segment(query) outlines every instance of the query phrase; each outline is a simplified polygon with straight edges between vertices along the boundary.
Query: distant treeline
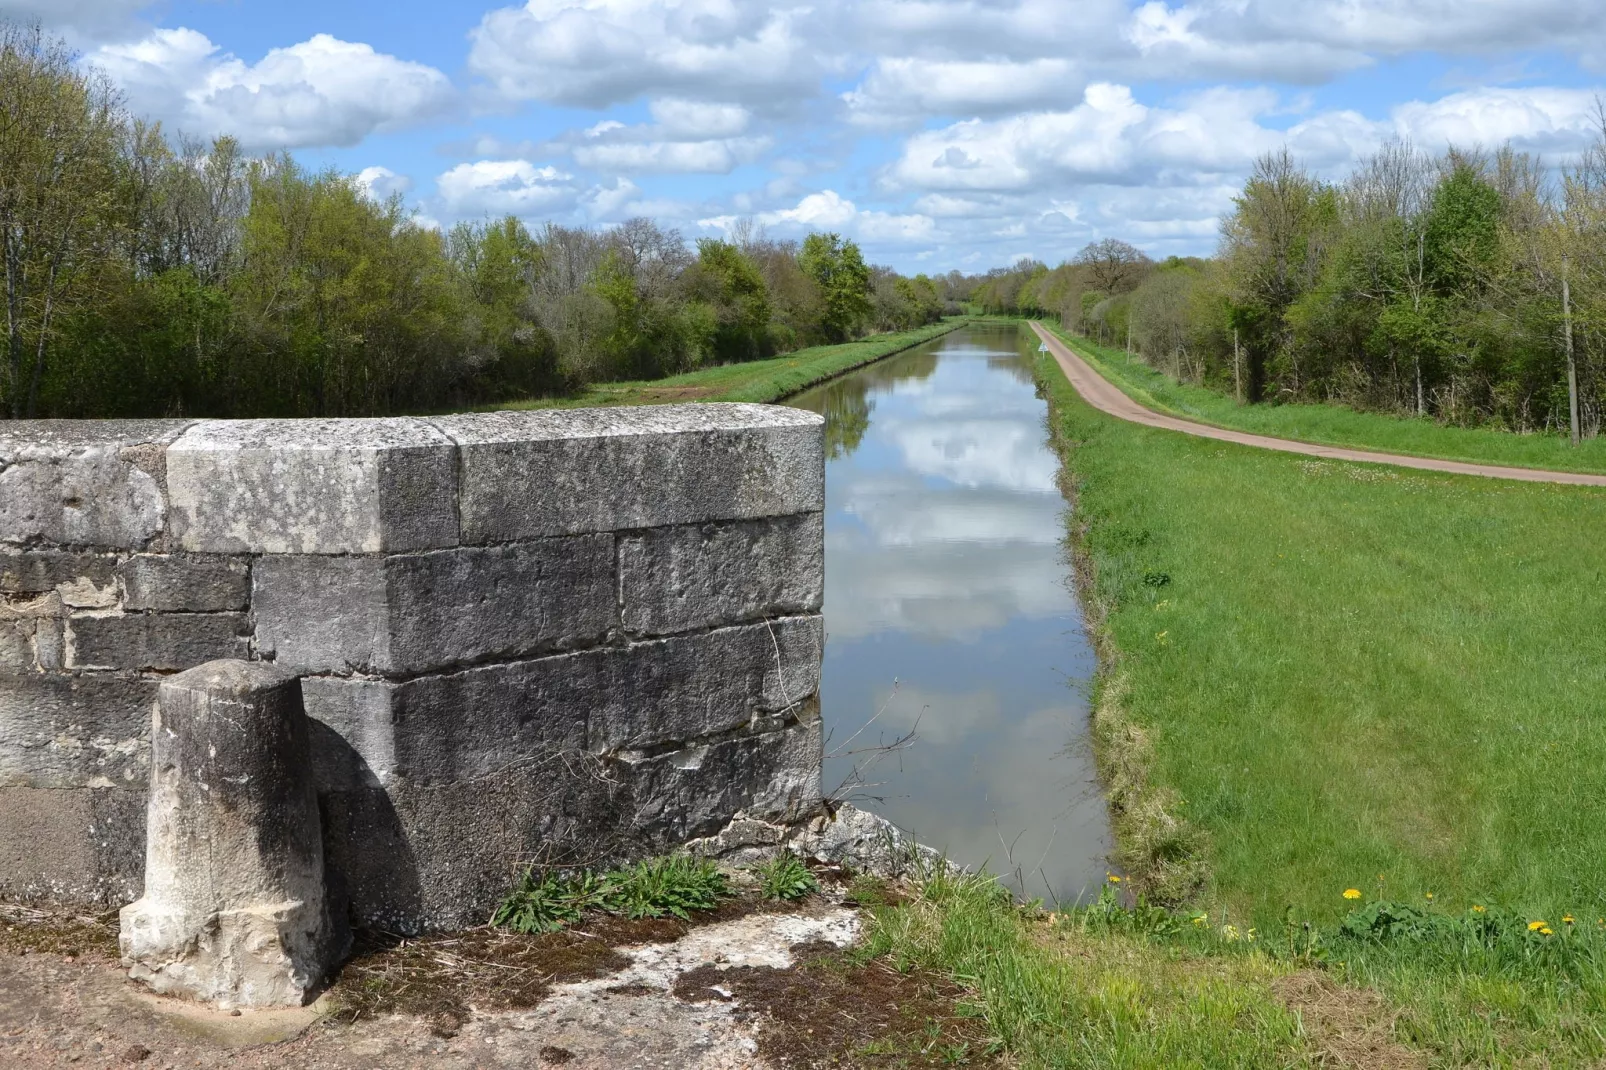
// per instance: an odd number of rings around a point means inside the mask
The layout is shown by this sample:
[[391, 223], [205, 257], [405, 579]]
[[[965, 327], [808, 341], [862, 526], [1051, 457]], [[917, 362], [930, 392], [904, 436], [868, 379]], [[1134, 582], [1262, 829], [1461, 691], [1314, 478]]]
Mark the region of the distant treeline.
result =
[[1342, 183], [1330, 184], [1308, 174], [1284, 152], [1261, 158], [1224, 224], [1214, 259], [1174, 258], [1155, 264], [1126, 242], [1103, 240], [1056, 269], [1030, 261], [976, 280], [970, 298], [990, 310], [1060, 317], [1066, 326], [1109, 344], [1126, 346], [1181, 378], [1239, 391], [1246, 400], [1333, 400], [1364, 408], [1426, 415], [1457, 424], [1494, 423], [1515, 430], [1569, 429], [1569, 347], [1574, 358], [1580, 431], [1598, 434], [1606, 395], [1606, 120], [1601, 135], [1576, 165], [1551, 174], [1534, 157], [1505, 148], [1493, 152], [1452, 150], [1433, 158], [1402, 142], [1387, 145]]
[[423, 410], [570, 391], [592, 381], [652, 377], [930, 322], [949, 310], [942, 283], [865, 264], [857, 245], [834, 234], [812, 234], [799, 245], [739, 227], [729, 240], [685, 241], [679, 233], [642, 218], [603, 230], [548, 225], [533, 232], [515, 217], [460, 224], [444, 233], [413, 222], [398, 198], [375, 200], [349, 175], [307, 172], [287, 155], [250, 159], [228, 138], [205, 143], [175, 138], [127, 113], [116, 91], [61, 43], [33, 30], [0, 24], [0, 263], [5, 334], [0, 350], [0, 413], [13, 417], [368, 415]]

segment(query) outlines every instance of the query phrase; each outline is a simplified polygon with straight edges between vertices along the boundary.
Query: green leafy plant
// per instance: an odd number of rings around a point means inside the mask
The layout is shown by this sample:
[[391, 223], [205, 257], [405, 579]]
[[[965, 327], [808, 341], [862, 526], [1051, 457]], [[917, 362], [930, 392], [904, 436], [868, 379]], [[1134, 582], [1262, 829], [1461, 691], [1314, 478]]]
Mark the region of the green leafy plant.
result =
[[577, 882], [550, 875], [537, 879], [533, 870], [527, 870], [518, 886], [498, 907], [492, 918], [492, 925], [527, 934], [553, 932], [579, 919], [585, 903], [577, 893]]
[[790, 851], [783, 851], [770, 860], [752, 867], [752, 871], [759, 881], [761, 893], [766, 899], [788, 901], [799, 900], [818, 891], [820, 886], [817, 880], [802, 861]]
[[733, 894], [724, 875], [712, 861], [677, 854], [650, 859], [607, 873], [601, 880], [599, 902], [604, 909], [634, 919], [670, 915], [688, 921], [691, 912], [711, 909]]

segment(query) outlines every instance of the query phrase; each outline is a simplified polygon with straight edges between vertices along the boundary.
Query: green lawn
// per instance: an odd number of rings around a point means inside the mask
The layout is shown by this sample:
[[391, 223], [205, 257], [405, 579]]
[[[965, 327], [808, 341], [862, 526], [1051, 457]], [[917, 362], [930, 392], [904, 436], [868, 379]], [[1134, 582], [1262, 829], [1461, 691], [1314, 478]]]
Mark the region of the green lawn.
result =
[[1344, 446], [1447, 459], [1569, 471], [1606, 473], [1606, 438], [1589, 439], [1574, 449], [1563, 435], [1517, 434], [1501, 430], [1451, 427], [1430, 420], [1357, 411], [1346, 406], [1322, 404], [1276, 404], [1238, 405], [1232, 398], [1210, 388], [1181, 383], [1122, 350], [1099, 346], [1050, 324], [1045, 324], [1131, 397], [1153, 409], [1216, 426], [1328, 445]]
[[[1274, 935], [1289, 917], [1331, 934], [1353, 908], [1384, 898], [1418, 908], [1447, 930], [1415, 941], [1338, 946], [1321, 968], [1331, 977], [1381, 993], [1397, 1014], [1388, 1032], [1446, 1065], [1592, 1065], [1606, 1053], [1606, 656], [1598, 635], [1606, 584], [1606, 490], [1494, 481], [1328, 462], [1229, 445], [1120, 422], [1084, 404], [1046, 353], [1036, 368], [1077, 507], [1071, 536], [1081, 560], [1090, 619], [1104, 655], [1094, 731], [1101, 765], [1115, 798], [1117, 837], [1139, 887], [1189, 894], [1188, 908]], [[1482, 919], [1506, 918], [1499, 940], [1472, 940], [1459, 919]], [[1281, 1044], [1281, 1029], [1269, 1018], [1255, 1029]], [[1548, 922], [1549, 933], [1528, 933], [1528, 920]]]
[[832, 377], [922, 343], [963, 326], [967, 319], [953, 316], [940, 323], [908, 331], [875, 335], [851, 343], [807, 348], [777, 358], [713, 367], [657, 380], [594, 384], [575, 396], [529, 399], [489, 407], [497, 409], [520, 409], [588, 407], [702, 401], [749, 402], [767, 403], [777, 401]]
[[1094, 568], [1093, 611], [1103, 613], [1129, 715], [1152, 735], [1152, 778], [1180, 793], [1183, 817], [1207, 837], [1211, 896], [1267, 923], [1291, 904], [1305, 917], [1336, 913], [1345, 887], [1373, 889], [1382, 874], [1388, 893], [1458, 905], [1492, 900], [1539, 912], [1606, 915], [1606, 649], [1598, 640], [1606, 583], [1606, 490], [1434, 475], [1312, 460], [1140, 427], [1109, 418], [1084, 405], [1046, 354], [1039, 364], [1076, 490], [1082, 544]]

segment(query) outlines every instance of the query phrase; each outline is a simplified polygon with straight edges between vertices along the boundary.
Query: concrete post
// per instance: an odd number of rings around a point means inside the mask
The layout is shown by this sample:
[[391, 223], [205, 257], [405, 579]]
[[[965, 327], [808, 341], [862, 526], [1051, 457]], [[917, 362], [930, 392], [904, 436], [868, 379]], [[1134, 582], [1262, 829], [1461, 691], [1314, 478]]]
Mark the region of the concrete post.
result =
[[320, 824], [299, 681], [289, 671], [262, 664], [220, 659], [179, 674], [161, 684], [153, 723], [144, 896], [121, 911], [121, 952], [131, 976], [158, 991], [231, 1006], [302, 1005], [345, 951], [347, 932], [333, 922], [326, 902]]

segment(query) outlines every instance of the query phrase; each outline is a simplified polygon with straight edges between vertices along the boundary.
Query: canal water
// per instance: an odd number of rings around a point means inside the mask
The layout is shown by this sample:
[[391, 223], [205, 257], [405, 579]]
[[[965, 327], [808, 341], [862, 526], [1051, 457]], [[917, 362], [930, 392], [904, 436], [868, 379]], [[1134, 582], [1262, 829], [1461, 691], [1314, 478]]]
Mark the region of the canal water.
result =
[[[1036, 340], [1012, 326], [971, 326], [809, 391], [789, 402], [826, 416], [826, 645], [821, 696], [827, 737], [825, 788], [846, 784], [843, 793], [967, 866], [987, 865], [1024, 894], [1065, 902], [1097, 894], [1111, 849], [1107, 816], [1088, 746], [1088, 696], [1095, 660], [1072, 589], [1063, 544], [1066, 504], [1056, 485], [1058, 462], [1047, 443], [1046, 404], [1036, 396], [1030, 368]], [[913, 733], [905, 747], [880, 750]]]

